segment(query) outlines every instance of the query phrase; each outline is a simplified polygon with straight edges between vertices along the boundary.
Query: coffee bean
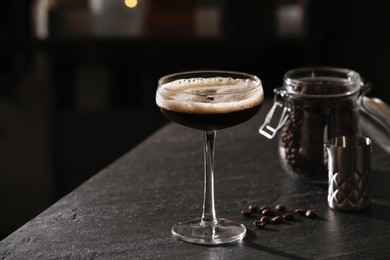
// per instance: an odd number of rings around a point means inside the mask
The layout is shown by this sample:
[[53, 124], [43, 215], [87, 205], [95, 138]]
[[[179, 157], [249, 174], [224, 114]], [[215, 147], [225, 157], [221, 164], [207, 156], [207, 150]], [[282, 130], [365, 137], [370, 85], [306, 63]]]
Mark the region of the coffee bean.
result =
[[278, 211], [280, 211], [284, 212], [286, 209], [287, 208], [283, 205], [281, 204], [277, 204], [279, 205], [276, 205], [275, 209]]
[[316, 218], [317, 215], [316, 214], [313, 210], [309, 209], [311, 210], [307, 210], [305, 214], [306, 217], [311, 218]]
[[282, 222], [283, 220], [281, 216], [276, 216], [272, 218], [272, 222], [275, 224], [278, 224]]
[[250, 217], [252, 215], [252, 211], [247, 209], [243, 209], [245, 210], [241, 210], [241, 215], [248, 217]]
[[265, 228], [266, 224], [265, 222], [261, 222], [260, 220], [256, 220], [253, 224], [258, 228], [260, 229], [264, 229]]
[[265, 209], [261, 212], [263, 216], [273, 216], [273, 211], [270, 209]]
[[[276, 204], [275, 208], [278, 212], [272, 210], [267, 206], [259, 206], [255, 204], [251, 204], [246, 208], [241, 210], [241, 214], [247, 217], [255, 218], [255, 217], [259, 216], [259, 211], [262, 215], [260, 218], [253, 222], [253, 225], [260, 229], [264, 229], [266, 225], [271, 223], [276, 225], [284, 222], [282, 221], [295, 221], [296, 216], [288, 211], [286, 206], [281, 204]], [[313, 209], [297, 208], [293, 211], [297, 214], [313, 219], [317, 217], [317, 215]], [[260, 211], [261, 207], [264, 210]], [[285, 213], [279, 213], [283, 211]]]
[[300, 215], [305, 216], [307, 210], [306, 209], [298, 208], [300, 209], [295, 209], [295, 213], [299, 214]]
[[262, 205], [260, 208], [261, 211], [268, 209], [270, 209], [270, 207], [266, 205]]
[[282, 217], [286, 220], [289, 221], [294, 221], [295, 219], [294, 215], [290, 214], [286, 214]]
[[254, 212], [258, 210], [259, 207], [255, 204], [250, 204], [248, 207], [248, 209]]
[[263, 216], [260, 218], [260, 222], [263, 222], [268, 224], [270, 221], [269, 217], [265, 216]]

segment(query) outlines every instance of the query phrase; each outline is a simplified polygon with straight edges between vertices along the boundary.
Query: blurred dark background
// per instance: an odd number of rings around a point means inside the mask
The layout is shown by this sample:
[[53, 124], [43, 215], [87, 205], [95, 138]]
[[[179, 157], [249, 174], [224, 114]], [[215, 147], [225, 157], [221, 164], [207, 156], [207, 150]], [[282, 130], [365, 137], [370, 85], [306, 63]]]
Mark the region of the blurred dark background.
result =
[[74, 0], [14, 0], [2, 2], [0, 24], [0, 240], [139, 143], [166, 123], [155, 107], [154, 94], [159, 77], [172, 72], [197, 69], [224, 69], [244, 71], [258, 75], [262, 79], [266, 95], [272, 97], [272, 89], [281, 85], [283, 73], [290, 68], [316, 65], [346, 67], [357, 71], [375, 86], [371, 94], [390, 103], [390, 92], [387, 75], [390, 64], [390, 1], [321, 0], [268, 0], [264, 1], [202, 0]]

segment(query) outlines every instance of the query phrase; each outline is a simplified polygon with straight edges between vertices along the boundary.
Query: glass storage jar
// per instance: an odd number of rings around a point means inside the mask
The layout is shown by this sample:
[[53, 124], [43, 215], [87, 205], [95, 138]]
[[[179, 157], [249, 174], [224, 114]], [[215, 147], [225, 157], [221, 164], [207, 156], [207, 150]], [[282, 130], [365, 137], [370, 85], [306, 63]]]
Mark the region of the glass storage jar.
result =
[[[363, 82], [359, 74], [349, 69], [325, 67], [309, 67], [291, 70], [285, 73], [283, 81], [283, 87], [274, 90], [274, 103], [263, 124], [259, 129], [260, 133], [271, 139], [275, 136], [277, 131], [281, 130], [279, 137], [279, 152], [281, 164], [287, 173], [297, 179], [312, 183], [327, 183], [327, 156], [322, 145], [330, 138], [346, 135], [356, 135], [360, 133], [358, 120], [359, 112], [358, 106], [359, 100], [369, 89]], [[275, 128], [271, 126], [272, 118], [277, 109], [283, 109]]]

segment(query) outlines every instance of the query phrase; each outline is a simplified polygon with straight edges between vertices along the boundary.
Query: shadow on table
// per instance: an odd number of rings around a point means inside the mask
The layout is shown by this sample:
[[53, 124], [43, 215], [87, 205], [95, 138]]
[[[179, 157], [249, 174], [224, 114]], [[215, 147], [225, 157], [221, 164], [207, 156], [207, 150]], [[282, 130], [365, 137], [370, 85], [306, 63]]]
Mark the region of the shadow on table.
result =
[[274, 255], [284, 257], [288, 259], [294, 259], [298, 260], [308, 259], [306, 258], [294, 255], [278, 250], [269, 247], [263, 246], [254, 242], [256, 239], [256, 234], [253, 232], [249, 230], [247, 230], [247, 233], [245, 238], [244, 239], [243, 244], [244, 246], [263, 251], [272, 255]]
[[390, 172], [377, 170], [372, 170], [371, 175], [369, 179], [370, 192], [372, 197], [371, 206], [366, 210], [357, 213], [357, 214], [368, 217], [373, 218], [384, 221], [390, 221], [390, 192], [389, 188], [390, 182]]

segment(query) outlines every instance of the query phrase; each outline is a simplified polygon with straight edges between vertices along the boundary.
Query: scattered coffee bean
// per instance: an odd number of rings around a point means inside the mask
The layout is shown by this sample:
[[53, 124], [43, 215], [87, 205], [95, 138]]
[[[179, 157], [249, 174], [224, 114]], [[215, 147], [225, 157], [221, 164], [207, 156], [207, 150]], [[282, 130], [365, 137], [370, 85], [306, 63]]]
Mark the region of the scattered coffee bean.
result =
[[273, 216], [273, 211], [270, 209], [265, 209], [261, 212], [263, 216]]
[[255, 204], [250, 204], [248, 207], [248, 209], [254, 212], [258, 210], [259, 207]]
[[[246, 208], [241, 210], [241, 214], [244, 216], [253, 218], [258, 217], [260, 212], [262, 216], [260, 218], [253, 222], [253, 225], [260, 229], [264, 229], [266, 225], [271, 224], [269, 223], [275, 224], [279, 224], [284, 222], [282, 221], [295, 221], [296, 216], [288, 211], [286, 206], [281, 204], [277, 204], [274, 211], [268, 206], [262, 205], [264, 206], [259, 206], [256, 204], [251, 204]], [[317, 217], [317, 215], [313, 209], [297, 208], [293, 211], [297, 214], [313, 219]]]
[[283, 220], [281, 216], [276, 216], [272, 218], [272, 222], [275, 224], [278, 224], [282, 222]]
[[286, 214], [282, 217], [286, 220], [289, 221], [294, 221], [295, 220], [295, 216], [292, 214]]
[[307, 210], [305, 214], [306, 217], [311, 218], [316, 218], [317, 215], [316, 214], [313, 210], [309, 209], [311, 210]]
[[284, 212], [286, 209], [287, 208], [283, 205], [281, 204], [277, 204], [279, 205], [276, 205], [275, 210]]
[[269, 217], [265, 216], [263, 216], [260, 218], [260, 222], [267, 223], [267, 225], [270, 221]]
[[241, 210], [241, 215], [249, 217], [252, 215], [252, 211], [247, 209], [243, 209], [245, 210]]
[[299, 214], [300, 215], [305, 216], [307, 210], [306, 209], [298, 208], [300, 209], [295, 209], [295, 213]]
[[260, 220], [256, 220], [253, 224], [258, 228], [260, 229], [264, 229], [265, 228], [266, 224], [265, 222], [261, 222]]
[[261, 211], [268, 209], [270, 209], [270, 207], [266, 205], [262, 205], [260, 208]]

